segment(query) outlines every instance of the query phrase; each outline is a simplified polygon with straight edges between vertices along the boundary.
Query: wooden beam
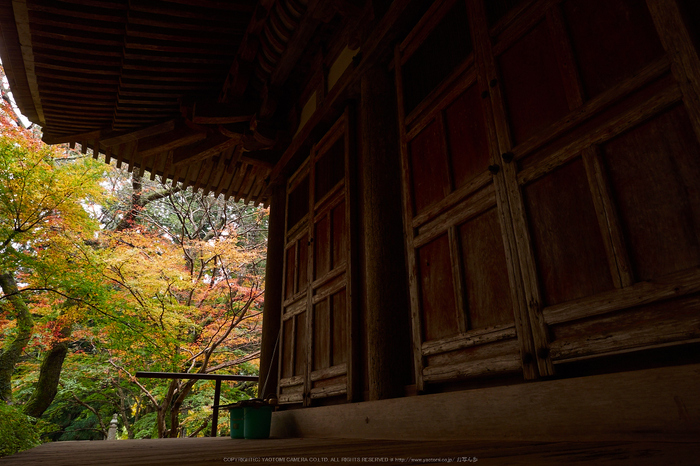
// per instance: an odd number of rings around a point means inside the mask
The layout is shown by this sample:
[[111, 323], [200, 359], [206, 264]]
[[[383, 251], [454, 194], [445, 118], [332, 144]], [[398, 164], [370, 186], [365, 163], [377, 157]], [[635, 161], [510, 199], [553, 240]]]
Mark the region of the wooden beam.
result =
[[125, 133], [116, 136], [101, 140], [100, 145], [107, 147], [113, 147], [128, 142], [171, 131], [175, 130], [175, 119], [162, 123], [138, 130]]
[[631, 441], [671, 441], [696, 442], [700, 434], [700, 399], [697, 395], [697, 388], [700, 383], [700, 364], [693, 364], [515, 385], [475, 389], [436, 394], [305, 409], [279, 411], [273, 414], [271, 437], [305, 437], [381, 439], [386, 438], [418, 440], [439, 439], [471, 440], [506, 439], [513, 441]]
[[68, 143], [90, 139], [98, 139], [105, 134], [103, 130], [96, 130], [92, 131], [83, 133], [67, 135], [63, 136], [52, 136], [44, 134], [42, 138], [43, 142], [50, 145]]
[[137, 155], [142, 158], [150, 157], [170, 150], [174, 150], [180, 147], [189, 145], [202, 140], [207, 137], [206, 133], [200, 130], [187, 127], [188, 126], [178, 126], [172, 131], [140, 139], [138, 144]]
[[242, 138], [230, 138], [221, 134], [214, 134], [201, 141], [194, 144], [174, 149], [173, 154], [173, 165], [185, 163], [194, 163], [217, 155], [226, 150], [239, 144]]
[[302, 19], [297, 29], [287, 45], [270, 78], [270, 84], [275, 87], [280, 87], [285, 83], [291, 72], [306, 49], [306, 47], [320, 24], [321, 20], [315, 18], [312, 9], [322, 9], [325, 0], [319, 0], [314, 7], [309, 8], [306, 14]]
[[24, 70], [31, 96], [33, 106], [41, 126], [46, 126], [45, 119], [43, 112], [41, 99], [35, 67], [35, 61], [33, 53], [32, 34], [29, 22], [29, 15], [26, 0], [12, 0], [12, 7], [14, 14], [18, 37], [21, 47], [21, 52], [24, 63]]
[[212, 102], [197, 102], [194, 104], [192, 122], [198, 124], [227, 124], [245, 122], [250, 121], [259, 107], [258, 103], [251, 101], [242, 101], [237, 103], [228, 104]]
[[[363, 45], [361, 61], [329, 91], [323, 102], [282, 155], [270, 175], [270, 186], [279, 183], [286, 170], [286, 166], [292, 158], [303, 145], [308, 136], [312, 133], [313, 128], [332, 112], [346, 94], [346, 90], [358, 82], [363, 73], [369, 68], [373, 66], [382, 58], [388, 44], [395, 40], [399, 32], [401, 23], [398, 19], [412, 6], [411, 0], [394, 0], [389, 9], [379, 22]], [[270, 195], [268, 187], [261, 196], [266, 196]]]
[[679, 84], [683, 93], [685, 105], [697, 136], [700, 137], [700, 56], [681, 10], [676, 0], [647, 0], [647, 4], [663, 45], [672, 61], [672, 73]]
[[135, 374], [135, 378], [148, 378], [171, 379], [179, 380], [184, 379], [211, 380], [242, 381], [258, 381], [258, 377], [255, 376], [220, 374], [200, 373], [182, 373], [160, 372], [144, 372], [140, 371]]

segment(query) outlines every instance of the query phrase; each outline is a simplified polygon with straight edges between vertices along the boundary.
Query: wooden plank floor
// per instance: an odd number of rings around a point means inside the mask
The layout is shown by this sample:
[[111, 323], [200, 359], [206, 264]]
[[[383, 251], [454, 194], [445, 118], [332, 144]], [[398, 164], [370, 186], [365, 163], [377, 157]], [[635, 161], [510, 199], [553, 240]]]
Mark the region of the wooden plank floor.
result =
[[43, 465], [59, 466], [122, 465], [200, 465], [231, 463], [247, 464], [318, 463], [333, 462], [351, 464], [439, 464], [450, 462], [472, 462], [489, 465], [552, 465], [577, 464], [654, 466], [661, 465], [700, 465], [700, 443], [676, 442], [522, 442], [496, 441], [485, 442], [467, 441], [417, 441], [303, 438], [256, 440], [234, 440], [223, 437], [213, 438], [105, 441], [77, 441], [46, 444], [10, 457], [0, 458], [0, 466], [20, 466]]

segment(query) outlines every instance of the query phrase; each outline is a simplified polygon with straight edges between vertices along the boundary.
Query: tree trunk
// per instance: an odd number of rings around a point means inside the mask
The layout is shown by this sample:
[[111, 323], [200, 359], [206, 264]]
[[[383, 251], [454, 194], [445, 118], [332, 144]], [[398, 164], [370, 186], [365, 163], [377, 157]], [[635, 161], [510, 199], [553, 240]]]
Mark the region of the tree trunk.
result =
[[189, 394], [196, 380], [190, 380], [180, 386], [177, 392], [177, 395], [171, 407], [170, 415], [171, 417], [171, 425], [169, 437], [174, 438], [178, 437], [180, 432], [179, 416], [182, 405], [184, 401]]
[[[123, 422], [126, 429], [128, 435], [128, 439], [134, 439], [135, 437], [132, 425], [129, 421], [129, 413], [126, 404], [127, 400], [126, 398], [127, 396], [117, 380], [115, 383], [115, 387], [120, 399], [120, 410]], [[138, 413], [138, 404], [136, 412]], [[137, 421], [138, 417], [134, 420]]]
[[24, 413], [35, 418], [39, 418], [52, 403], [57, 393], [57, 389], [60, 378], [63, 363], [66, 357], [68, 350], [68, 339], [72, 332], [72, 325], [66, 324], [61, 329], [59, 334], [60, 338], [58, 341], [54, 342], [51, 348], [44, 358], [41, 365], [39, 378], [33, 393], [24, 408]]
[[142, 203], [142, 181], [143, 175], [139, 168], [134, 168], [132, 175], [132, 190], [131, 201], [129, 209], [116, 227], [114, 231], [122, 231], [133, 227], [137, 217], [144, 206]]
[[8, 272], [4, 272], [0, 274], [0, 286], [13, 309], [17, 324], [17, 332], [15, 336], [5, 347], [0, 354], [0, 398], [8, 403], [12, 403], [12, 389], [11, 380], [17, 363], [21, 355], [23, 350], [28, 343], [31, 337], [33, 326], [33, 320], [26, 304], [20, 294], [14, 276]]

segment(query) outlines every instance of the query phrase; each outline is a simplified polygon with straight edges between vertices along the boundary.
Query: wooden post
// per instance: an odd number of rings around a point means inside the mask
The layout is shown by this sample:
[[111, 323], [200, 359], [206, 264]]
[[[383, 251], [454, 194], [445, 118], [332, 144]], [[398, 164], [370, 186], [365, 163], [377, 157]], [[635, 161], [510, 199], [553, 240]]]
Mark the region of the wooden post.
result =
[[374, 400], [404, 396], [404, 386], [410, 384], [411, 351], [410, 316], [408, 301], [407, 278], [403, 240], [404, 236], [401, 205], [400, 152], [395, 96], [394, 80], [385, 67], [377, 66], [366, 71], [361, 79], [361, 96], [360, 115], [362, 154], [360, 166], [363, 225], [362, 242], [364, 246], [364, 280], [366, 288], [366, 328], [368, 356], [369, 399]]
[[218, 417], [220, 397], [221, 383], [221, 379], [217, 379], [215, 383], [215, 387], [214, 404], [212, 424], [211, 436], [216, 438], [218, 427]]
[[285, 196], [284, 184], [275, 187], [271, 197], [268, 231], [268, 243], [263, 318], [261, 351], [258, 396], [264, 398], [275, 395], [277, 391], [278, 362], [281, 349], [279, 336], [281, 323], [284, 250]]

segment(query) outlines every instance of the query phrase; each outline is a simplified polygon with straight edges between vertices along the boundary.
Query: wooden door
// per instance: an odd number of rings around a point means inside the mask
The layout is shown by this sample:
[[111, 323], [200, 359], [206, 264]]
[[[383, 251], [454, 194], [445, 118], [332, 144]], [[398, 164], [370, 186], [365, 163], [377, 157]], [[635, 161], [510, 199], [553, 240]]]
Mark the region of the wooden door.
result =
[[312, 404], [316, 400], [335, 397], [350, 400], [353, 396], [353, 365], [357, 344], [353, 342], [353, 333], [356, 329], [353, 305], [351, 210], [353, 197], [350, 193], [350, 164], [351, 142], [347, 112], [312, 149], [309, 159], [289, 180], [287, 202], [287, 245], [285, 261], [284, 310], [282, 318], [282, 355], [280, 367], [280, 402]]
[[396, 49], [395, 63], [402, 143], [404, 202], [411, 287], [415, 366], [419, 390], [426, 383], [521, 372], [528, 378], [536, 376], [532, 361], [522, 357], [532, 352], [527, 320], [519, 306], [517, 269], [514, 265], [507, 230], [502, 227], [503, 219], [509, 215], [507, 204], [494, 182], [494, 156], [489, 131], [492, 124], [477, 80], [476, 59], [465, 1], [436, 1], [423, 19]]
[[415, 362], [419, 384], [521, 370], [527, 378], [554, 373], [556, 364], [662, 346], [685, 344], [700, 339], [700, 190], [700, 59], [675, 0], [437, 0], [396, 50], [395, 61], [402, 138], [407, 244], [410, 265]]
[[[700, 287], [700, 199], [697, 188], [700, 184], [700, 124], [698, 103], [700, 60], [683, 23], [676, 0], [566, 0], [551, 2], [524, 2], [480, 30], [483, 63], [480, 69], [483, 81], [495, 81], [490, 98], [511, 210], [526, 298], [540, 372], [551, 374], [555, 364], [695, 341], [700, 335], [700, 302], [694, 294]], [[475, 23], [487, 22], [481, 0], [470, 2]]]

